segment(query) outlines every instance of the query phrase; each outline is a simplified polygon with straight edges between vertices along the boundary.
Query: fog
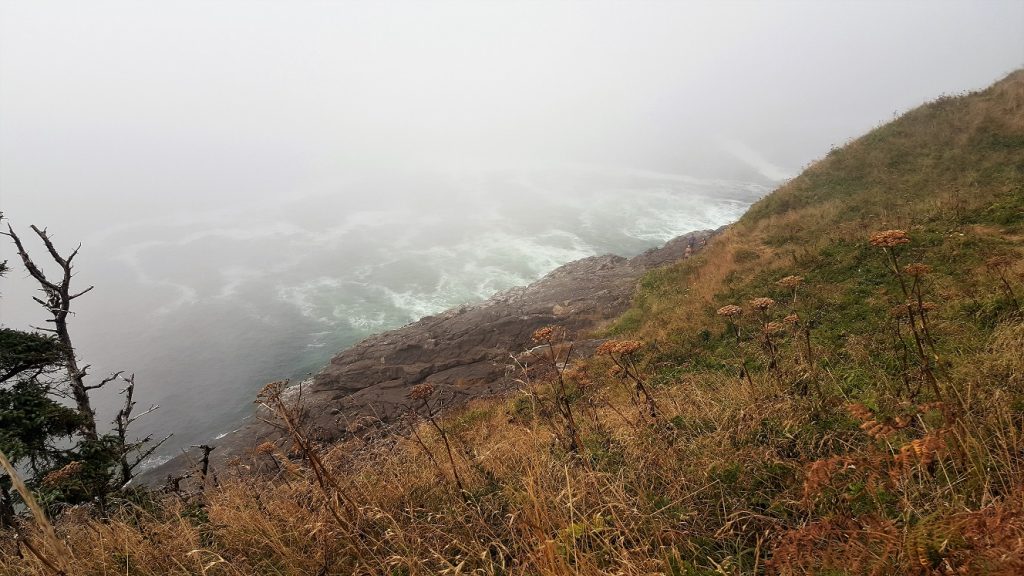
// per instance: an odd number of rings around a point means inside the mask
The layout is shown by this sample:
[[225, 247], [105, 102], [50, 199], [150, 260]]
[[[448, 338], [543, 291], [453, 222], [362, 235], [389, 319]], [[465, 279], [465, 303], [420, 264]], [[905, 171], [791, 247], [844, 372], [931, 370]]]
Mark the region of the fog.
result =
[[[1024, 2], [620, 2], [61, 2], [0, 2], [0, 210], [24, 236], [30, 223], [49, 227], [62, 251], [82, 243], [76, 283], [97, 288], [81, 299], [71, 327], [81, 355], [96, 373], [122, 369], [138, 372], [140, 402], [161, 404], [142, 429], [177, 432], [166, 452], [228, 430], [249, 412], [254, 391], [271, 378], [301, 378], [356, 339], [536, 278], [568, 260], [604, 252], [635, 253], [690, 230], [728, 224], [752, 202], [832, 148], [935, 96], [982, 88], [1024, 63]], [[30, 300], [34, 286], [17, 265], [2, 282], [0, 321], [17, 329], [44, 323], [45, 313]], [[38, 242], [28, 243], [39, 261], [45, 260]], [[104, 396], [100, 406], [109, 414], [115, 400]], [[0, 259], [14, 256], [4, 241]]]

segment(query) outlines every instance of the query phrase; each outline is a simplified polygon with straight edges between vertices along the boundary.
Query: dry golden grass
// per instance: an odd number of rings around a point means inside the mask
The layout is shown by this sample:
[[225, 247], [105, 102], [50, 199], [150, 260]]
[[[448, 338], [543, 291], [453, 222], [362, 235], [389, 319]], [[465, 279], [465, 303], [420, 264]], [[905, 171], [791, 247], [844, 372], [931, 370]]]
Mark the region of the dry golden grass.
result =
[[[998, 255], [1011, 287], [1024, 294], [1024, 182], [1024, 72], [1017, 72], [988, 90], [965, 97], [940, 99], [835, 151], [763, 201], [691, 259], [650, 274], [641, 282], [634, 308], [609, 330], [645, 345], [608, 345], [607, 351], [630, 350], [650, 403], [608, 354], [594, 357], [563, 373], [564, 382], [534, 374], [527, 389], [505, 398], [480, 400], [409, 433], [321, 448], [298, 438], [303, 453], [289, 460], [269, 449], [220, 474], [221, 485], [184, 498], [170, 495], [125, 506], [106, 521], [76, 512], [56, 520], [56, 533], [72, 551], [72, 574], [530, 574], [1020, 574], [1024, 567], [1024, 323], [989, 260]], [[9, 539], [0, 541], [0, 574], [47, 574], [48, 568]], [[905, 230], [911, 242], [892, 247], [900, 259], [894, 272], [881, 248], [868, 244], [872, 231]], [[566, 449], [564, 415], [553, 402], [569, 401], [581, 447]], [[916, 280], [935, 309], [910, 302], [898, 283]], [[772, 298], [776, 303], [760, 313], [748, 305], [755, 298]], [[743, 315], [715, 314], [727, 304], [744, 308]], [[22, 533], [34, 543], [42, 538], [28, 521]], [[793, 276], [803, 277], [793, 299]]]
[[[674, 424], [668, 430], [642, 418], [631, 393], [614, 378], [602, 376], [590, 409], [581, 420], [591, 444], [584, 454], [575, 458], [558, 449], [546, 424], [523, 414], [518, 398], [478, 402], [446, 421], [460, 451], [458, 464], [469, 495], [461, 498], [443, 467], [436, 466], [416, 443], [401, 436], [371, 447], [352, 465], [330, 471], [354, 493], [359, 510], [342, 523], [327, 512], [328, 503], [307, 467], [302, 465], [287, 483], [234, 475], [186, 504], [171, 498], [152, 508], [127, 508], [109, 522], [70, 518], [58, 524], [58, 532], [74, 552], [75, 574], [306, 574], [430, 574], [449, 573], [512, 574], [684, 573], [685, 560], [703, 557], [703, 568], [718, 565], [723, 573], [764, 569], [767, 559], [780, 574], [848, 565], [913, 570], [918, 548], [950, 545], [938, 537], [873, 515], [827, 514], [807, 525], [806, 480], [819, 456], [859, 446], [856, 475], [884, 484], [904, 449], [900, 443], [881, 447], [854, 427], [817, 435], [808, 446], [791, 438], [812, 426], [819, 399], [787, 394], [785, 384], [763, 376], [751, 388], [728, 376], [685, 379], [658, 390], [657, 399]], [[943, 518], [932, 529], [952, 531], [959, 521], [975, 525], [971, 548], [998, 565], [996, 548], [1019, 555], [1019, 545], [1000, 530], [983, 536], [985, 522], [1006, 523], [1011, 530], [1021, 529], [1020, 502], [993, 494], [994, 487], [1010, 490], [1024, 480], [1019, 461], [1020, 433], [1010, 424], [1017, 416], [1001, 401], [976, 415], [991, 427], [955, 427], [946, 456], [898, 462], [901, 473], [885, 488], [917, 515]], [[815, 507], [844, 508], [825, 490], [843, 486], [834, 476], [811, 494]], [[33, 558], [16, 560], [10, 548], [1, 565], [10, 570], [47, 573]], [[429, 450], [440, 451], [439, 436], [425, 425], [420, 431]], [[978, 459], [1001, 461], [997, 469], [973, 464]], [[779, 428], [774, 436], [765, 433], [766, 421]], [[1007, 336], [1000, 334], [992, 346], [1004, 345]], [[327, 462], [342, 461], [341, 454], [328, 455]], [[885, 540], [875, 539], [884, 524]]]

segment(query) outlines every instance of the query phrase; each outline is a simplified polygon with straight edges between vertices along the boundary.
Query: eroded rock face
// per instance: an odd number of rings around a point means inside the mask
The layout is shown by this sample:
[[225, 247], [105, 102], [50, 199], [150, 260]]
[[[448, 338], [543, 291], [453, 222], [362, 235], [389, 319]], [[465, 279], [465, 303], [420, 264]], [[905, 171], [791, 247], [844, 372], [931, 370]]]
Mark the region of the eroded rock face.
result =
[[[434, 388], [431, 406], [455, 407], [470, 399], [506, 391], [515, 386], [514, 374], [507, 374], [514, 355], [533, 346], [532, 332], [548, 325], [563, 327], [580, 355], [590, 355], [598, 342], [586, 339], [586, 333], [619, 316], [629, 307], [638, 280], [645, 271], [683, 259], [701, 248], [713, 231], [700, 231], [681, 236], [658, 248], [629, 259], [612, 255], [596, 256], [575, 261], [556, 269], [533, 284], [504, 291], [479, 304], [462, 306], [365, 339], [335, 356], [324, 369], [303, 384], [302, 398], [316, 435], [323, 441], [332, 441], [358, 430], [373, 428], [366, 423], [389, 424], [413, 407], [406, 396], [413, 386], [429, 382]], [[222, 462], [234, 456], [247, 456], [255, 445], [280, 433], [257, 419], [221, 440], [215, 458]], [[183, 469], [183, 458], [177, 458], [146, 476], [152, 481]]]
[[562, 326], [573, 339], [624, 312], [629, 306], [638, 278], [649, 269], [679, 260], [701, 247], [711, 232], [705, 230], [677, 238], [663, 246], [630, 259], [612, 255], [590, 257], [563, 265], [529, 286], [510, 289], [476, 305], [463, 306], [366, 339], [332, 358], [331, 363], [315, 376], [308, 398], [311, 404], [311, 415], [327, 439], [337, 435], [356, 419], [369, 415], [388, 421], [407, 408], [406, 392], [419, 383], [432, 383], [440, 400], [449, 405], [511, 388], [515, 382], [506, 376], [511, 355], [532, 346], [531, 336], [536, 329], [550, 325]]

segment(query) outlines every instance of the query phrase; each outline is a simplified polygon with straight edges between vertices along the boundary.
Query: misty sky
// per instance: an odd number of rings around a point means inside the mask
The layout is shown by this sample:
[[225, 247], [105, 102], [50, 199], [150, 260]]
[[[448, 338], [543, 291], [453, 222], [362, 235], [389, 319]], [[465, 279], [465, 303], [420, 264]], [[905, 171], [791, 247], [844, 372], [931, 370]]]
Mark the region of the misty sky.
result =
[[[608, 249], [638, 250], [695, 226], [717, 226], [737, 216], [750, 201], [836, 146], [936, 96], [983, 88], [1024, 64], [1024, 2], [560, 2], [92, 1], [0, 1], [0, 210], [25, 234], [30, 223], [49, 227], [63, 251], [82, 241], [78, 285], [98, 284], [80, 303], [73, 328], [84, 356], [104, 369], [136, 368], [160, 386], [170, 414], [203, 387], [227, 386], [225, 396], [247, 398], [260, 381], [323, 365], [330, 352], [366, 334], [537, 276], [566, 260]], [[34, 287], [16, 267], [0, 288], [0, 323], [20, 328], [43, 321], [43, 313], [29, 298]], [[257, 360], [232, 356], [243, 343], [265, 364], [242, 374], [239, 367]], [[13, 258], [7, 241], [0, 243], [0, 260]], [[196, 435], [209, 431], [196, 415]]]
[[271, 199], [287, 194], [333, 189], [340, 181], [401, 169], [458, 170], [493, 166], [577, 162], [703, 175], [729, 175], [741, 162], [773, 176], [791, 175], [832, 146], [938, 94], [981, 88], [1024, 63], [1024, 2], [585, 2], [303, 2], [299, 1], [51, 2], [0, 2], [0, 183], [5, 211], [19, 222], [45, 222], [77, 237], [132, 218]]

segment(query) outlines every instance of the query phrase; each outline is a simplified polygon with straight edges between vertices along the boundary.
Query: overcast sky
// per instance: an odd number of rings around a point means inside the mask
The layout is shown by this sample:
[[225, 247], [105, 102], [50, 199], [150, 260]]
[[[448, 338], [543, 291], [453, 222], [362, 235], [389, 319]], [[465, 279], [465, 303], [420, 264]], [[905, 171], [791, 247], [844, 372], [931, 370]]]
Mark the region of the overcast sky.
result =
[[66, 229], [77, 234], [115, 219], [147, 213], [212, 207], [334, 187], [346, 177], [406, 169], [451, 170], [572, 162], [686, 173], [729, 173], [740, 162], [770, 176], [790, 175], [834, 145], [938, 94], [981, 88], [1024, 63], [1024, 2], [551, 2], [314, 2], [292, 1], [56, 2], [0, 1], [0, 188], [3, 210], [19, 221], [68, 226], [84, 216], [100, 220]]
[[[329, 197], [324, 214], [410, 201], [467, 205], [447, 197], [444, 187], [421, 185], [427, 173], [460, 175], [571, 166], [772, 182], [791, 176], [833, 147], [935, 96], [982, 88], [1024, 64], [1024, 1], [922, 2], [339, 2], [287, 1], [61, 2], [0, 0], [0, 207], [15, 224], [49, 226], [64, 243], [86, 242], [84, 257], [147, 245], [157, 225], [180, 223], [224, 226], [241, 208], [282, 206], [296, 198]], [[477, 185], [477, 196], [497, 192]]]

